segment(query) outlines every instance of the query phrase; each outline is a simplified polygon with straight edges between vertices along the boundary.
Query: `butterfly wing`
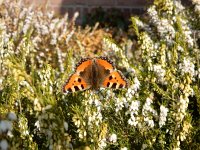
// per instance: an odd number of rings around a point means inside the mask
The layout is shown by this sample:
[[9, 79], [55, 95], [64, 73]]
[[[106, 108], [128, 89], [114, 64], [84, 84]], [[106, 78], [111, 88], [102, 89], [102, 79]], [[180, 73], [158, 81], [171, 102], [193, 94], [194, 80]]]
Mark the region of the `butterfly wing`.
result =
[[106, 57], [98, 57], [100, 58], [96, 58], [96, 60], [98, 64], [99, 65], [100, 65], [106, 70], [113, 71], [114, 69], [114, 65], [112, 61], [111, 61]]
[[85, 90], [90, 88], [91, 86], [88, 84], [86, 82], [82, 77], [76, 74], [73, 74], [66, 83], [67, 84], [64, 84], [63, 88], [63, 92], [72, 92]]
[[70, 76], [68, 80], [64, 85], [63, 88], [63, 92], [72, 92], [85, 90], [91, 88], [91, 86], [90, 82], [88, 82], [90, 78], [90, 76], [89, 76], [91, 73], [91, 68], [92, 60], [88, 58], [84, 59], [83, 59], [76, 65], [75, 72], [75, 73]]
[[101, 86], [105, 88], [114, 88], [112, 89], [124, 88], [128, 87], [128, 82], [121, 72], [119, 71], [114, 71], [110, 73], [104, 80]]
[[92, 63], [92, 60], [89, 58], [84, 58], [86, 59], [81, 59], [81, 61], [77, 64], [75, 69], [76, 73], [80, 74], [80, 73], [84, 71], [88, 68], [91, 67]]

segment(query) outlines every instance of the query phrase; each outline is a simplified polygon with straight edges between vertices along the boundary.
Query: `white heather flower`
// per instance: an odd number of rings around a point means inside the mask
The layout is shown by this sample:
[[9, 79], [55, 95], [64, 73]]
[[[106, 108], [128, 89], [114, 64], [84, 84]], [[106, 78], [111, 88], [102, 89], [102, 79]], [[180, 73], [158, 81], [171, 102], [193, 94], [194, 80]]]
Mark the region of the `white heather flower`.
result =
[[137, 77], [135, 77], [134, 80], [133, 90], [136, 92], [139, 90], [140, 84], [140, 83]]
[[144, 23], [137, 18], [134, 18], [138, 27], [139, 25], [142, 29], [144, 27]]
[[16, 120], [17, 118], [16, 114], [14, 112], [10, 112], [8, 115], [8, 119], [12, 121]]
[[92, 105], [94, 100], [92, 100], [94, 99], [90, 96], [88, 100], [88, 102], [91, 106]]
[[[62, 52], [57, 46], [56, 48], [58, 59], [59, 64], [60, 72], [64, 72], [64, 68], [62, 58]], [[52, 88], [52, 90], [53, 90], [53, 89]]]
[[53, 19], [49, 25], [49, 30], [51, 31], [55, 30], [56, 26], [56, 24], [60, 21], [58, 20], [60, 19], [56, 18], [54, 19]]
[[134, 84], [133, 84], [129, 87], [127, 91], [126, 96], [130, 101], [132, 97], [136, 94], [140, 87], [140, 83], [137, 77], [135, 77], [134, 80]]
[[137, 115], [139, 110], [140, 102], [141, 101], [132, 101], [129, 107], [129, 111], [132, 112], [134, 112], [132, 113]]
[[0, 149], [3, 150], [8, 150], [8, 144], [7, 140], [4, 139], [0, 141]]
[[184, 117], [186, 113], [186, 111], [188, 107], [189, 100], [188, 97], [182, 98], [185, 96], [181, 95], [179, 101], [179, 105], [177, 117], [177, 120], [182, 120]]
[[80, 120], [74, 117], [73, 120], [74, 124], [78, 127], [80, 127]]
[[133, 86], [130, 86], [127, 91], [126, 96], [127, 98], [131, 99], [135, 93], [135, 92], [132, 87]]
[[183, 46], [182, 48], [179, 44], [177, 47], [177, 49], [179, 52], [183, 52], [184, 51]]
[[184, 98], [183, 97], [181, 94], [180, 99], [180, 112], [183, 112], [183, 114], [186, 110], [188, 106], [189, 101], [188, 97]]
[[117, 135], [113, 133], [109, 138], [109, 141], [113, 143], [115, 143], [117, 140]]
[[101, 113], [99, 112], [98, 111], [96, 119], [95, 122], [96, 120], [95, 124], [98, 125], [99, 125], [100, 122], [102, 122], [102, 118], [103, 118]]
[[146, 122], [149, 127], [154, 127], [154, 121], [151, 119], [149, 118], [152, 116], [156, 116], [157, 118], [157, 114], [156, 110], [154, 110], [151, 106], [152, 102], [153, 104], [152, 98], [148, 97], [146, 100], [145, 104], [144, 104], [142, 109], [142, 113], [144, 117], [144, 121]]
[[165, 125], [165, 123], [167, 119], [165, 118], [167, 118], [167, 114], [169, 110], [167, 109], [169, 108], [167, 108], [162, 105], [160, 107], [160, 112], [159, 123], [159, 127], [163, 127], [161, 126]]
[[185, 121], [184, 121], [183, 125], [183, 129], [180, 133], [180, 140], [183, 141], [184, 141], [191, 130], [192, 126], [189, 122]]
[[51, 36], [52, 37], [50, 43], [52, 45], [56, 45], [57, 43], [57, 35], [58, 37], [57, 33], [52, 33]]
[[148, 146], [147, 144], [143, 144], [141, 150], [145, 150]]
[[24, 34], [26, 34], [31, 25], [31, 23], [33, 19], [34, 12], [28, 12], [27, 14], [24, 22], [25, 22], [24, 26], [22, 30]]
[[134, 116], [135, 115], [131, 115], [131, 117], [128, 121], [128, 124], [132, 126], [136, 126], [138, 124], [138, 120], [137, 122]]
[[200, 4], [196, 4], [198, 5], [195, 5], [195, 10], [200, 16]]
[[26, 8], [22, 8], [24, 9], [20, 12], [19, 17], [19, 19], [23, 19], [25, 15], [26, 14], [28, 9]]
[[65, 42], [68, 43], [72, 36], [74, 35], [75, 31], [73, 30], [68, 34], [67, 35]]
[[117, 46], [118, 45], [112, 42], [107, 38], [103, 38], [103, 42], [106, 47], [107, 48], [111, 49], [116, 52], [116, 53], [121, 51], [121, 49]]
[[40, 121], [38, 120], [36, 121], [34, 126], [39, 130], [41, 129], [40, 126]]
[[30, 27], [30, 23], [29, 25], [28, 23], [24, 25], [23, 30], [23, 32], [25, 35]]
[[187, 40], [185, 40], [188, 44], [188, 46], [192, 48], [194, 45], [194, 39], [192, 37], [192, 32], [188, 24], [189, 24], [188, 20], [181, 18], [180, 17], [180, 22], [182, 26], [183, 34], [185, 35], [185, 39]]
[[46, 25], [42, 25], [41, 28], [41, 34], [44, 35], [50, 34], [49, 33], [49, 31], [47, 26]]
[[156, 74], [157, 78], [158, 76], [158, 81], [162, 83], [163, 85], [165, 81], [164, 78], [166, 73], [165, 68], [164, 70], [160, 64], [156, 64], [154, 65], [153, 66], [153, 70]]
[[199, 4], [200, 6], [200, 0], [192, 0], [192, 3], [197, 4]]
[[102, 149], [103, 149], [107, 146], [106, 139], [104, 138], [102, 139], [101, 139], [99, 143], [97, 144], [99, 144], [99, 148]]
[[51, 12], [47, 12], [47, 15], [49, 19], [52, 19], [54, 15], [54, 11], [49, 11]]
[[95, 99], [94, 102], [95, 106], [99, 107], [103, 104], [97, 99]]
[[172, 0], [166, 0], [165, 3], [165, 7], [167, 8], [167, 12], [168, 14], [172, 14], [173, 13], [172, 10], [173, 12], [173, 7], [174, 5]]
[[82, 139], [85, 137], [86, 137], [87, 134], [86, 131], [85, 131], [78, 129], [77, 131], [79, 134], [79, 138]]
[[149, 7], [147, 11], [151, 18], [151, 22], [154, 23], [158, 22], [158, 15], [154, 5], [150, 7]]
[[171, 37], [174, 38], [175, 36], [175, 30], [171, 24], [170, 23], [168, 19], [161, 19], [159, 23], [158, 30], [158, 32], [160, 32], [162, 37], [163, 36], [164, 36], [170, 33]]
[[80, 13], [76, 11], [74, 14], [72, 21], [73, 20], [74, 21], [78, 18], [79, 14]]
[[179, 68], [183, 76], [185, 73], [189, 73], [191, 76], [192, 78], [195, 74], [195, 66], [192, 61], [188, 58], [184, 58], [182, 63], [179, 64]]
[[153, 128], [154, 126], [154, 121], [153, 120], [148, 118], [149, 117], [145, 117], [144, 120], [147, 124], [149, 127]]
[[42, 107], [42, 112], [46, 112], [48, 110], [52, 108], [52, 105], [49, 105], [45, 106], [43, 109]]
[[183, 11], [185, 9], [183, 5], [182, 6], [181, 1], [174, 1], [174, 3], [179, 12]]
[[124, 106], [123, 103], [122, 98], [117, 98], [115, 102], [115, 108], [116, 106], [115, 110], [117, 113], [120, 109], [121, 111]]

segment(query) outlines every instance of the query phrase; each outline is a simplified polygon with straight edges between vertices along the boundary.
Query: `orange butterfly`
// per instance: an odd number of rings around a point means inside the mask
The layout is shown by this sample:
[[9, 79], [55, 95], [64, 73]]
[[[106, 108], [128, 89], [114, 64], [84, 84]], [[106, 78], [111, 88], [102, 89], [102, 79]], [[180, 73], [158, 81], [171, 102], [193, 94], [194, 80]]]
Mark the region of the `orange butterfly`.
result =
[[114, 88], [112, 89], [124, 88], [128, 86], [128, 83], [126, 79], [120, 71], [116, 70], [115, 69], [113, 63], [105, 57], [100, 57], [98, 58], [90, 58], [82, 59], [76, 66], [75, 73], [71, 75], [63, 87], [63, 92], [72, 92], [86, 90], [88, 89], [97, 90], [101, 87], [106, 88]]

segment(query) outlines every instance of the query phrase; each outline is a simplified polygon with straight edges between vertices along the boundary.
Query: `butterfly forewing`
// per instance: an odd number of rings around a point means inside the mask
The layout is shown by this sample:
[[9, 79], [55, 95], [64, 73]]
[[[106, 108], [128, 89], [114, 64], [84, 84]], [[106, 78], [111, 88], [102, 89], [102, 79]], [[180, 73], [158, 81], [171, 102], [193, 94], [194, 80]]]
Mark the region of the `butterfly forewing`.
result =
[[78, 64], [76, 67], [76, 69], [75, 69], [77, 73], [83, 72], [87, 67], [91, 66], [92, 62], [92, 60], [88, 58], [86, 59], [82, 59]]
[[110, 70], [110, 71], [114, 69], [113, 63], [110, 61], [105, 57], [99, 57], [101, 58], [97, 58], [97, 60], [96, 60], [98, 64], [104, 67], [104, 69], [109, 70]]

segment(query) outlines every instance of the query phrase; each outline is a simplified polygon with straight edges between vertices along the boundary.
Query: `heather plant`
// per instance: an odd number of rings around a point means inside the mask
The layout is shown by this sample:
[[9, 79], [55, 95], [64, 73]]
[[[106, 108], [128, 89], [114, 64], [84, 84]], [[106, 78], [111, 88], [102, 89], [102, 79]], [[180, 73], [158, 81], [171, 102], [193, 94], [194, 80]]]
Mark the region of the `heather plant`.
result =
[[[198, 149], [199, 145], [200, 125], [200, 107], [199, 80], [200, 76], [198, 35], [196, 35], [199, 29], [199, 1], [193, 1], [192, 9], [185, 8], [179, 1], [165, 0], [156, 0], [147, 10], [147, 17], [132, 17], [130, 31], [137, 36], [137, 43], [133, 52], [131, 38], [118, 45], [104, 30], [90, 27], [82, 28], [75, 26], [75, 21], [78, 16], [77, 12], [71, 20], [67, 14], [63, 17], [56, 17], [53, 12], [43, 11], [38, 8], [24, 7], [20, 1], [9, 3], [9, 1], [3, 2], [0, 7], [1, 18], [0, 23], [0, 84], [0, 149], [101, 149]], [[120, 90], [102, 89], [98, 91], [87, 91], [72, 93], [62, 93], [62, 87], [80, 57], [93, 56], [98, 56], [102, 55], [110, 58], [129, 80], [129, 88]], [[139, 59], [135, 60], [134, 51], [139, 51]]]

